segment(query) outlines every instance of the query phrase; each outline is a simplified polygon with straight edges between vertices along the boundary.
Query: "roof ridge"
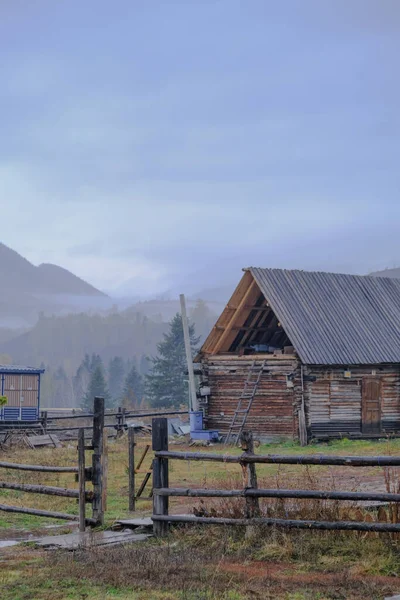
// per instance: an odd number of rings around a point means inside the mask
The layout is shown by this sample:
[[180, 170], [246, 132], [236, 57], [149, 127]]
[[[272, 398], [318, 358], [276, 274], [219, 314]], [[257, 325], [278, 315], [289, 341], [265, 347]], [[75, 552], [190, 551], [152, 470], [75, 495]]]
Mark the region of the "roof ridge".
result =
[[274, 271], [286, 273], [305, 273], [323, 275], [332, 275], [344, 277], [351, 277], [363, 279], [374, 279], [372, 280], [381, 279], [395, 281], [398, 279], [391, 277], [387, 277], [380, 275], [378, 276], [370, 274], [356, 274], [339, 272], [327, 271], [316, 270], [300, 269], [293, 269], [274, 267], [261, 267], [249, 266], [242, 269], [244, 271], [251, 271], [255, 269], [265, 271]]

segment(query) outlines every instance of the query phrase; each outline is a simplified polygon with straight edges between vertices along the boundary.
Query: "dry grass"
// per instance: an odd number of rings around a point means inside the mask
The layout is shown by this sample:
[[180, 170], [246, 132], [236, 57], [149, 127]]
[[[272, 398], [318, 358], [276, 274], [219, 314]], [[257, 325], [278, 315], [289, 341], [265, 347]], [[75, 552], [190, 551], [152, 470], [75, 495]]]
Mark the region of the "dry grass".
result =
[[[397, 579], [400, 575], [397, 541], [393, 536], [350, 532], [286, 531], [259, 528], [250, 538], [242, 528], [208, 527], [199, 529], [189, 526], [174, 531], [166, 542], [154, 542], [122, 548], [93, 549], [69, 554], [62, 553], [43, 556], [34, 551], [8, 569], [4, 562], [0, 584], [0, 598], [7, 600], [72, 600], [116, 598], [171, 600], [243, 600], [249, 598], [296, 600], [382, 598], [400, 588]], [[368, 468], [364, 469], [260, 465], [257, 470], [260, 487], [357, 490], [367, 480], [378, 489], [399, 492], [398, 469]], [[390, 506], [388, 511], [372, 512], [354, 504], [332, 501], [263, 499], [260, 503], [263, 514], [271, 516], [322, 519], [350, 518], [398, 521], [400, 515]], [[170, 486], [240, 488], [243, 484], [238, 464], [170, 461]], [[126, 437], [109, 444], [109, 470], [107, 523], [128, 516], [128, 462]], [[259, 448], [258, 453], [284, 453], [380, 454], [399, 453], [400, 442], [389, 443], [349, 442], [343, 441], [326, 446], [302, 449], [292, 445]], [[2, 459], [17, 462], [65, 465], [76, 464], [76, 445], [70, 442], [69, 447], [36, 451], [21, 448], [2, 454]], [[171, 512], [191, 512], [195, 503], [197, 510], [236, 517], [244, 514], [244, 499], [219, 500], [199, 502], [186, 499], [171, 499]], [[0, 490], [1, 502], [77, 513], [77, 504], [72, 500]], [[42, 474], [12, 471], [2, 472], [3, 480], [76, 487], [73, 474]], [[5, 513], [0, 522], [0, 527], [37, 527], [47, 523], [42, 519]], [[151, 502], [138, 502], [138, 514], [150, 514]], [[137, 457], [148, 440], [138, 438]], [[226, 452], [226, 448], [215, 446], [213, 452]], [[143, 466], [144, 471], [150, 464], [150, 455]], [[90, 465], [91, 455], [88, 451], [86, 460]]]
[[275, 530], [259, 530], [258, 535], [248, 540], [244, 531], [210, 527], [206, 530], [190, 527], [175, 531], [167, 542], [154, 541], [145, 545], [80, 551], [73, 554], [59, 553], [49, 557], [49, 567], [61, 575], [69, 574], [72, 580], [90, 582], [116, 588], [129, 588], [150, 594], [156, 591], [171, 593], [171, 598], [209, 600], [226, 598], [239, 599], [251, 598], [288, 599], [290, 594], [302, 592], [305, 598], [345, 599], [380, 598], [396, 589], [396, 581], [394, 577], [398, 575], [398, 556], [376, 537], [361, 537], [350, 534], [330, 536], [321, 532], [293, 535]]

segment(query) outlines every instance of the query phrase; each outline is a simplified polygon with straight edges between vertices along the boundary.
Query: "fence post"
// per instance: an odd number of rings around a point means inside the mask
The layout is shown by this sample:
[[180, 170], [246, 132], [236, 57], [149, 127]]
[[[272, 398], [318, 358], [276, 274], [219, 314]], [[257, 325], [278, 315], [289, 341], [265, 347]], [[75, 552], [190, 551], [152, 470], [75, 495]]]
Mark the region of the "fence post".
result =
[[[255, 463], [242, 463], [243, 476], [244, 482], [244, 487], [247, 488], [257, 489], [258, 487], [256, 468]], [[254, 443], [252, 431], [242, 431], [240, 438], [241, 447], [244, 451], [243, 456], [254, 454]], [[246, 518], [252, 518], [260, 516], [259, 499], [255, 497], [246, 497], [245, 501], [246, 503]]]
[[78, 466], [79, 470], [78, 474], [79, 488], [79, 531], [84, 533], [86, 525], [86, 498], [85, 475], [85, 431], [82, 427], [78, 432]]
[[121, 434], [121, 430], [122, 412], [122, 408], [118, 406], [117, 413], [115, 416], [116, 420], [116, 425], [117, 439]]
[[42, 411], [41, 414], [42, 427], [45, 434], [46, 432], [47, 434], [48, 416], [48, 412], [46, 411]]
[[[159, 458], [155, 458], [153, 462], [153, 515], [168, 515], [168, 497], [157, 495], [157, 488], [165, 488], [169, 487], [168, 459]], [[168, 418], [152, 418], [152, 448], [154, 452], [168, 450]], [[155, 536], [163, 537], [167, 535], [169, 527], [167, 521], [154, 521], [153, 529]]]
[[105, 475], [104, 454], [104, 398], [99, 397], [95, 397], [94, 402], [93, 431], [92, 446], [93, 444], [92, 467], [93, 498], [92, 507], [92, 515], [99, 525], [104, 525], [104, 519], [103, 488]]
[[128, 449], [129, 471], [129, 511], [135, 511], [135, 449], [135, 444], [134, 427], [130, 427], [128, 430]]

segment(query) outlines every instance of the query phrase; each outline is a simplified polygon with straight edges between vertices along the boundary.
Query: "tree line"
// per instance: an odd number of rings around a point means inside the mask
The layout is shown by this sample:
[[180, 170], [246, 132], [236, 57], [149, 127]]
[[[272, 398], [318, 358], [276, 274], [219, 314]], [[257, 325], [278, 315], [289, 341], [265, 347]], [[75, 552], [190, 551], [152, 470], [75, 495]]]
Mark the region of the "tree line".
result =
[[[86, 410], [91, 410], [94, 396], [104, 396], [107, 409], [121, 406], [131, 409], [150, 407], [161, 408], [187, 406], [189, 396], [188, 377], [181, 314], [176, 314], [169, 323], [167, 331], [157, 345], [157, 352], [155, 356], [143, 356], [126, 359], [120, 356], [113, 356], [106, 365], [98, 353], [85, 354], [73, 377], [69, 377], [62, 366], [57, 369], [47, 369], [43, 377], [42, 386], [42, 406], [63, 407], [79, 406]], [[194, 323], [190, 323], [189, 327], [191, 346], [193, 357], [197, 352], [200, 338], [196, 336]]]

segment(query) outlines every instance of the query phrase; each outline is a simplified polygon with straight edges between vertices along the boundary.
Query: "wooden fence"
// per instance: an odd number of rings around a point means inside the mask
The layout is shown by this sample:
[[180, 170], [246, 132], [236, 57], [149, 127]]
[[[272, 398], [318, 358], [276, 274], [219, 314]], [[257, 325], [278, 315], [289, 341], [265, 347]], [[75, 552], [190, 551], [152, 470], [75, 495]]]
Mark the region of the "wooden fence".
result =
[[[73, 425], [69, 424], [64, 426], [61, 424], [57, 426], [58, 421], [93, 420], [93, 413], [80, 413], [67, 415], [53, 416], [48, 414], [52, 409], [41, 411], [40, 417], [37, 421], [23, 422], [25, 423], [17, 422], [0, 421], [0, 433], [14, 432], [20, 430], [37, 429], [45, 433], [52, 432], [71, 431], [83, 429], [91, 429], [93, 425]], [[112, 420], [113, 422], [104, 423], [104, 427], [122, 431], [127, 428], [127, 419], [152, 417], [161, 416], [188, 415], [188, 410], [180, 411], [176, 410], [164, 411], [127, 411], [124, 407], [119, 407], [117, 412], [105, 412], [105, 420]]]
[[[85, 428], [80, 428], [78, 432], [78, 466], [51, 466], [20, 464], [7, 462], [0, 462], [0, 468], [8, 470], [17, 470], [46, 473], [74, 473], [79, 484], [78, 489], [73, 489], [35, 484], [29, 484], [0, 481], [0, 489], [6, 489], [71, 498], [77, 500], [79, 504], [79, 516], [52, 511], [0, 504], [0, 511], [29, 514], [37, 516], [79, 521], [79, 531], [85, 531], [85, 525], [96, 526], [104, 523], [104, 513], [106, 506], [106, 488], [107, 454], [106, 443], [107, 437], [104, 433], [104, 398], [95, 397], [94, 402], [92, 442], [90, 446], [85, 446]], [[92, 466], [86, 468], [85, 461], [85, 450], [93, 450]], [[92, 504], [92, 518], [86, 518], [86, 503]], [[92, 483], [93, 491], [86, 491], [86, 482]]]
[[[168, 430], [167, 419], [155, 418], [152, 427], [152, 440], [155, 457], [153, 464], [153, 511], [154, 533], [159, 536], [167, 536], [169, 523], [183, 523], [225, 525], [258, 525], [302, 529], [339, 530], [350, 530], [376, 532], [400, 532], [400, 523], [346, 521], [327, 521], [269, 518], [261, 517], [258, 498], [269, 498], [326, 499], [344, 501], [376, 501], [388, 503], [400, 503], [400, 494], [394, 493], [333, 491], [294, 489], [259, 489], [257, 483], [256, 464], [268, 464], [317, 465], [364, 467], [400, 467], [400, 456], [341, 456], [319, 455], [254, 455], [252, 433], [242, 432], [241, 442], [244, 453], [240, 456], [205, 453], [168, 451]], [[206, 461], [239, 464], [242, 468], [246, 484], [244, 488], [234, 490], [212, 489], [174, 488], [169, 487], [169, 460]], [[245, 518], [201, 517], [186, 515], [169, 515], [168, 498], [173, 497], [207, 497], [211, 498], [222, 497], [229, 498], [242, 497], [246, 500]]]

